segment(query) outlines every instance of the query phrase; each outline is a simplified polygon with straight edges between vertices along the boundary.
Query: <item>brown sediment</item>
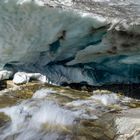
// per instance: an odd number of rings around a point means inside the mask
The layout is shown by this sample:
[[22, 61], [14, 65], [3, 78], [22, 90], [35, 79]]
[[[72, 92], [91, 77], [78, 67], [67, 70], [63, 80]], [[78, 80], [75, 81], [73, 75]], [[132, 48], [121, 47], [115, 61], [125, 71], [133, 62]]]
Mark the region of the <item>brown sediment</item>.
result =
[[83, 86], [85, 87], [84, 90], [89, 91], [87, 92], [91, 92], [95, 90], [108, 90], [115, 93], [121, 93], [126, 96], [138, 99], [140, 99], [140, 84], [122, 84], [124, 83], [120, 84], [114, 84], [110, 85], [112, 84], [107, 85], [97, 86], [87, 85], [86, 83], [86, 85], [74, 83], [69, 84], [67, 85], [70, 86], [72, 89], [83, 90], [82, 86], [83, 88]]
[[94, 54], [96, 55], [101, 55], [102, 53], [101, 52], [97, 52], [97, 53]]
[[116, 54], [116, 52], [111, 50], [108, 50], [107, 53], [110, 54]]
[[64, 30], [61, 32], [61, 36], [57, 39], [61, 40], [65, 40], [66, 34], [66, 30]]
[[117, 49], [116, 45], [115, 47], [114, 45], [112, 48], [113, 51], [116, 51]]

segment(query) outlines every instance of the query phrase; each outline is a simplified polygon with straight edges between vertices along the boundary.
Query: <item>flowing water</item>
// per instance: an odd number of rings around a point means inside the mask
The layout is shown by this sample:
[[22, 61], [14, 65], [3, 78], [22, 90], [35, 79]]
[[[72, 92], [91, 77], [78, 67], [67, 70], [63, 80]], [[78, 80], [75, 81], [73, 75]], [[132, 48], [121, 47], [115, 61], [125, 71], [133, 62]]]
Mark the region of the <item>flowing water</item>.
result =
[[0, 140], [92, 140], [96, 139], [103, 140], [112, 140], [115, 136], [115, 130], [113, 130], [113, 118], [119, 111], [123, 109], [127, 109], [131, 99], [104, 90], [100, 91], [98, 90], [91, 92], [73, 90], [69, 88], [65, 88], [54, 86], [37, 86], [35, 85], [34, 89], [27, 90], [24, 89], [5, 94], [1, 94], [0, 99]]

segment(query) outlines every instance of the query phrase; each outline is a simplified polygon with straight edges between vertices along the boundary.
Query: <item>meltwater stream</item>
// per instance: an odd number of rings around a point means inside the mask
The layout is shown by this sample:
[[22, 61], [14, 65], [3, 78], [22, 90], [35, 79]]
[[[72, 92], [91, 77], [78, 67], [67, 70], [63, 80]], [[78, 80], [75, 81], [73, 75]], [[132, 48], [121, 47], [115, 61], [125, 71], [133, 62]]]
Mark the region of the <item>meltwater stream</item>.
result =
[[[104, 140], [110, 140], [115, 135], [108, 126], [112, 123], [107, 122], [101, 117], [108, 113], [113, 110], [114, 110], [113, 106], [118, 109], [124, 109], [129, 108], [124, 104], [130, 101], [128, 98], [119, 96], [117, 94], [106, 91], [100, 91], [98, 90], [90, 93], [88, 92], [72, 90], [73, 89], [55, 87], [51, 88], [52, 87], [44, 87], [35, 91], [30, 99], [19, 100], [19, 102], [12, 105], [7, 105], [5, 108], [1, 107], [0, 112], [0, 116], [2, 112], [7, 116], [9, 121], [5, 122], [2, 126], [0, 124], [0, 140], [82, 140], [80, 139], [89, 140], [100, 139], [104, 138]], [[95, 120], [99, 120], [100, 118], [101, 123], [97, 125]]]
[[53, 140], [59, 138], [62, 132], [61, 128], [73, 125], [76, 117], [74, 113], [64, 108], [59, 106], [56, 102], [47, 100], [48, 99], [46, 97], [50, 94], [56, 93], [56, 92], [50, 89], [41, 89], [35, 93], [31, 99], [27, 100], [26, 100], [15, 106], [6, 108], [0, 110], [0, 112], [3, 112], [11, 118], [11, 122], [7, 127], [3, 129], [1, 134], [0, 135], [1, 140], [4, 140], [8, 138], [13, 137], [13, 139], [20, 140], [22, 139], [27, 140], [37, 140], [44, 139]]

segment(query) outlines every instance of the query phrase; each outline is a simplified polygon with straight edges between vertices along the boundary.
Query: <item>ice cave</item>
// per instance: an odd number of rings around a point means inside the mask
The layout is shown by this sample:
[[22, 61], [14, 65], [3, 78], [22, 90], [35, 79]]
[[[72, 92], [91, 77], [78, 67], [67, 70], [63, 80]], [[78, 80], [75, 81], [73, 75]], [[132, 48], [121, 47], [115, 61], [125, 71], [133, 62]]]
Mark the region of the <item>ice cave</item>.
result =
[[140, 0], [0, 0], [0, 140], [140, 140]]

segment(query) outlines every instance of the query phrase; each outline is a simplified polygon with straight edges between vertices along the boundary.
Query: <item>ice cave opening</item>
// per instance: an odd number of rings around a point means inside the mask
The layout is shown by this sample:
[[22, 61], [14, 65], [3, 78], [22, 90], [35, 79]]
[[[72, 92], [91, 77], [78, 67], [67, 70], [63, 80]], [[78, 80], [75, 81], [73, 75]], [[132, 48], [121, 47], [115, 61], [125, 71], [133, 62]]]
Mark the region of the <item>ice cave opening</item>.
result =
[[71, 6], [72, 2], [71, 0], [63, 2], [61, 6], [53, 1], [44, 3], [40, 0], [31, 1], [17, 0], [4, 0], [0, 2], [0, 61], [1, 69], [9, 70], [15, 73], [20, 71], [30, 73], [40, 73], [46, 76], [49, 82], [61, 85], [76, 83], [83, 83], [90, 85], [98, 86], [112, 84], [140, 84], [140, 27], [138, 17], [134, 20], [130, 19], [121, 19], [124, 17], [117, 17], [117, 12], [114, 10], [114, 16], [110, 17], [106, 13], [98, 14], [95, 12], [102, 12], [101, 9], [97, 9], [97, 11], [91, 12], [82, 9], [75, 8]]

